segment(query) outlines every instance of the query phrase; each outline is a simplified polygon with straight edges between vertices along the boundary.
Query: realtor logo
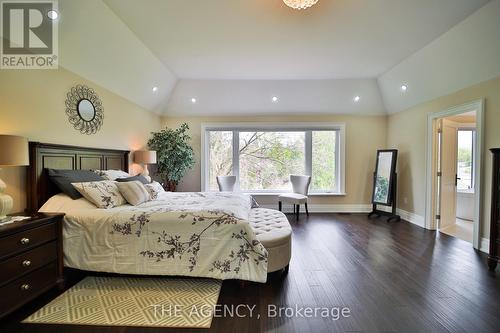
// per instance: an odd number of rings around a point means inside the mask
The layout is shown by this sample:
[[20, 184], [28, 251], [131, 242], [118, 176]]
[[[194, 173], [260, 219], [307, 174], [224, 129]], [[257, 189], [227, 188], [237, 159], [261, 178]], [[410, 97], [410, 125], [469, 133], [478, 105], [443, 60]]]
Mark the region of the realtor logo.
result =
[[58, 24], [57, 20], [58, 14], [56, 1], [41, 1], [37, 2], [19, 1], [3, 1], [1, 4], [1, 30], [2, 36], [0, 68], [5, 69], [58, 69]]

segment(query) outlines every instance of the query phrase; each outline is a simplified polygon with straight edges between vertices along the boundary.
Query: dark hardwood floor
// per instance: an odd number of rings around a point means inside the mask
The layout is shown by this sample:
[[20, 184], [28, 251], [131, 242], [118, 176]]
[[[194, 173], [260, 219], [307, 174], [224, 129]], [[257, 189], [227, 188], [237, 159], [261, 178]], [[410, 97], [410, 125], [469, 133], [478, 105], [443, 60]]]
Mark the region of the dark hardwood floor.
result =
[[[303, 214], [298, 223], [290, 216], [294, 230], [293, 241], [293, 254], [289, 274], [283, 280], [275, 279], [265, 284], [248, 283], [243, 288], [237, 281], [224, 281], [218, 304], [224, 305], [255, 304], [261, 318], [214, 318], [210, 330], [162, 329], [161, 332], [289, 332], [494, 332], [500, 332], [500, 273], [488, 272], [485, 255], [474, 251], [469, 243], [437, 232], [428, 231], [403, 221], [389, 224], [382, 220], [367, 220], [366, 215], [332, 214], [313, 214], [308, 218]], [[152, 328], [103, 327], [19, 324], [20, 321], [57, 295], [58, 291], [53, 291], [0, 322], [0, 332], [94, 332], [155, 332], [160, 330]], [[267, 318], [268, 303], [279, 306], [346, 307], [350, 308], [350, 317], [337, 320], [330, 318]]]

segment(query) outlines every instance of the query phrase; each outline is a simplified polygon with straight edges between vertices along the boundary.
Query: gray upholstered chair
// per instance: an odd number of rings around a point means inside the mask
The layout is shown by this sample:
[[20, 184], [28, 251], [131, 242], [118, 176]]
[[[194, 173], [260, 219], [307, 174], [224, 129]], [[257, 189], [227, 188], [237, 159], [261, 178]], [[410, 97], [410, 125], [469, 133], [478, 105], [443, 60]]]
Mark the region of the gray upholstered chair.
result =
[[234, 192], [235, 190], [236, 180], [236, 176], [217, 176], [217, 182], [219, 189], [220, 192]]
[[308, 193], [311, 180], [311, 176], [301, 175], [290, 175], [290, 181], [292, 185], [293, 193], [288, 193], [279, 195], [278, 199], [279, 203], [279, 210], [282, 211], [282, 203], [294, 204], [294, 213], [298, 219], [300, 211], [300, 205], [303, 204], [305, 205], [306, 214], [309, 215], [307, 201], [308, 197]]

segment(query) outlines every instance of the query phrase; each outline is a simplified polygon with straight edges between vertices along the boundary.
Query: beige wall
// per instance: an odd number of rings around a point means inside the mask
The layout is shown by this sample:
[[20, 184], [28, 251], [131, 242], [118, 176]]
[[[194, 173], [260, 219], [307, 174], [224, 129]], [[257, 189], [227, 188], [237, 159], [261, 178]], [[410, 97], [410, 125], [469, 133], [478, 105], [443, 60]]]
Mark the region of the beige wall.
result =
[[[159, 130], [161, 126], [177, 127], [183, 122], [187, 122], [191, 128], [197, 163], [178, 188], [184, 191], [200, 191], [200, 132], [202, 122], [268, 122], [277, 121], [300, 122], [346, 122], [346, 196], [314, 197], [312, 204], [329, 204], [354, 205], [370, 203], [372, 181], [371, 176], [375, 162], [375, 150], [382, 148], [399, 148], [399, 207], [422, 216], [425, 214], [425, 195], [426, 121], [428, 113], [442, 110], [480, 98], [485, 98], [485, 145], [483, 179], [482, 236], [487, 237], [489, 233], [489, 222], [491, 170], [491, 156], [487, 149], [500, 146], [500, 131], [496, 130], [500, 122], [500, 78], [477, 85], [390, 116], [327, 116], [247, 117], [191, 117], [183, 118], [167, 117], [162, 119], [132, 103], [64, 69], [57, 70], [19, 71], [0, 71], [0, 133], [26, 136], [31, 140], [64, 144], [134, 150], [144, 147], [151, 131]], [[85, 84], [95, 89], [103, 101], [105, 117], [101, 131], [94, 135], [82, 135], [73, 128], [66, 119], [64, 103], [67, 91], [76, 84]], [[16, 211], [22, 210], [26, 205], [25, 187], [26, 183], [26, 168], [19, 167], [0, 170], [0, 175], [8, 186], [8, 193], [14, 197]], [[275, 203], [275, 198], [258, 198], [261, 203]], [[132, 164], [133, 172], [140, 171], [140, 167]]]
[[[375, 164], [376, 150], [385, 148], [386, 144], [387, 121], [385, 116], [285, 116], [279, 117], [211, 117], [163, 118], [162, 122], [163, 126], [176, 127], [186, 121], [190, 127], [192, 135], [192, 143], [196, 156], [196, 164], [179, 186], [180, 191], [201, 191], [201, 168], [200, 164], [201, 134], [201, 124], [205, 122], [320, 122], [346, 122], [346, 196], [314, 197], [309, 201], [313, 204], [340, 204], [344, 205], [357, 204], [369, 204], [371, 200], [372, 182], [372, 175]], [[271, 204], [276, 203], [276, 197], [258, 197], [259, 204]]]
[[482, 202], [482, 214], [481, 233], [482, 237], [489, 237], [489, 219], [491, 187], [491, 155], [487, 149], [500, 146], [500, 132], [498, 128], [500, 121], [500, 77], [468, 88], [447, 96], [442, 97], [388, 117], [388, 147], [399, 149], [400, 155], [398, 164], [399, 174], [399, 199], [398, 206], [403, 209], [424, 216], [425, 212], [425, 200], [426, 190], [425, 186], [426, 158], [426, 148], [427, 114], [440, 111], [481, 98], [485, 98], [485, 124], [483, 162], [484, 166], [482, 176], [483, 181]]
[[[157, 131], [160, 127], [160, 117], [143, 109], [135, 104], [64, 69], [57, 70], [0, 70], [0, 133], [25, 136], [34, 141], [104, 148], [127, 149], [134, 150], [144, 147], [151, 131]], [[93, 135], [79, 134], [68, 121], [65, 111], [65, 104], [66, 94], [73, 85], [84, 84], [94, 89], [101, 99], [104, 109], [104, 123], [99, 132]], [[22, 211], [26, 206], [26, 168], [20, 167], [13, 167], [0, 170], [0, 176], [7, 184], [8, 188], [7, 193], [13, 197], [15, 204], [14, 211]], [[133, 171], [139, 171], [140, 167], [132, 164]]]

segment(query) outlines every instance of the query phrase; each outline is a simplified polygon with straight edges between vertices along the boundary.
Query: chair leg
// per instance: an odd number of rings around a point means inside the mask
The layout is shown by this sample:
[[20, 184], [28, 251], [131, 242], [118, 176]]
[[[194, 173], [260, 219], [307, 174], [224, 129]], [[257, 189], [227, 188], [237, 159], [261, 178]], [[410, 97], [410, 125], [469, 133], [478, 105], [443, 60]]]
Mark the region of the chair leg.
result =
[[282, 210], [282, 203], [283, 202], [279, 201], [278, 206], [280, 213]]
[[298, 220], [299, 219], [300, 209], [300, 204], [297, 205], [296, 219]]
[[305, 205], [306, 215], [309, 216], [308, 205], [306, 201]]

